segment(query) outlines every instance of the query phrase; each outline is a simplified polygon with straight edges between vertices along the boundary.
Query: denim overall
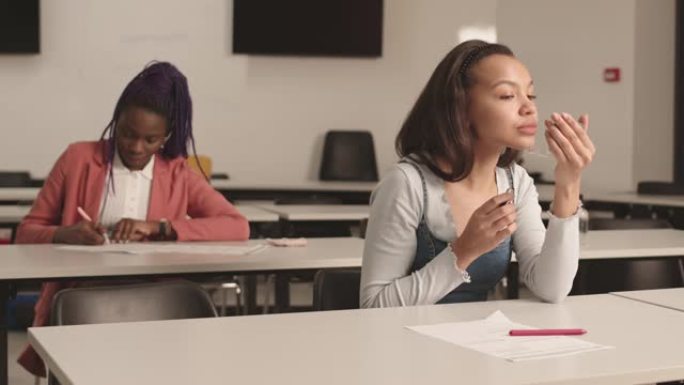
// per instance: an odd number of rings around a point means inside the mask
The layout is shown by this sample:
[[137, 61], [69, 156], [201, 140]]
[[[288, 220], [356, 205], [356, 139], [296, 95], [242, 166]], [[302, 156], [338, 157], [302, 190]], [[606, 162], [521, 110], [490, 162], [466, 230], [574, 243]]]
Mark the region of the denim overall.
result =
[[[462, 283], [436, 303], [450, 303], [482, 301], [486, 300], [488, 291], [498, 283], [505, 274], [510, 262], [512, 249], [510, 236], [494, 249], [484, 254], [471, 263], [467, 270], [471, 277], [471, 283]], [[410, 273], [420, 269], [447, 247], [448, 243], [434, 237], [429, 230], [425, 219], [428, 206], [426, 182], [420, 167], [410, 162], [403, 161], [416, 169], [421, 179], [423, 192], [423, 211], [420, 222], [416, 230], [417, 242], [416, 254]], [[511, 188], [513, 188], [513, 180], [511, 168], [507, 168], [506, 172]]]

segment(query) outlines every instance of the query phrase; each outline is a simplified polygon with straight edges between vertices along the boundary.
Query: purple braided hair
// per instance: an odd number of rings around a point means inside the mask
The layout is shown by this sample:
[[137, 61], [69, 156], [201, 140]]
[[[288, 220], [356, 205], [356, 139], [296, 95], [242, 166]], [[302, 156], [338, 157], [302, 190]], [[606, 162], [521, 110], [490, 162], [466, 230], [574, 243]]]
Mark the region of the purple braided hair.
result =
[[[195, 142], [192, 131], [192, 102], [186, 77], [173, 65], [167, 62], [151, 62], [127, 84], [116, 105], [112, 118], [101, 135], [101, 139], [106, 141], [106, 161], [108, 165], [112, 164], [115, 152], [115, 139], [118, 119], [123, 111], [127, 108], [135, 106], [149, 110], [166, 118], [168, 130], [168, 138], [161, 151], [161, 156], [168, 159], [172, 159], [180, 156], [188, 158], [188, 143], [192, 148], [193, 154], [196, 158]], [[202, 170], [203, 174], [207, 177], [206, 173]]]

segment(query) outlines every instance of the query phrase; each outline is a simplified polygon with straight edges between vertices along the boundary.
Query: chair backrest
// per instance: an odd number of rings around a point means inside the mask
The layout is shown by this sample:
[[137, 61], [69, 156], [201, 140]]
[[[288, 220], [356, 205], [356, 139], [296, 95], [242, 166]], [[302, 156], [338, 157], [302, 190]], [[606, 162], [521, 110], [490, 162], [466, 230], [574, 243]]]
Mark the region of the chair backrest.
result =
[[[217, 313], [209, 296], [201, 287], [193, 283], [185, 281], [168, 281], [154, 283], [65, 289], [58, 292], [54, 297], [51, 312], [51, 325], [72, 325], [161, 320], [192, 318], [216, 317]], [[53, 375], [49, 374], [48, 385], [59, 385], [59, 381]]]
[[190, 167], [196, 171], [201, 175], [204, 175], [211, 178], [213, 167], [213, 163], [211, 157], [204, 155], [197, 155], [196, 157], [193, 155], [189, 155], [186, 161]]
[[20, 172], [0, 171], [0, 187], [28, 187], [32, 186], [32, 181], [29, 172]]
[[615, 230], [638, 229], [653, 229], [672, 228], [671, 224], [666, 220], [662, 219], [628, 219], [606, 218], [591, 218], [590, 216], [588, 226], [589, 230]]
[[65, 289], [55, 295], [51, 311], [51, 325], [69, 325], [126, 322], [192, 318], [216, 317], [217, 313], [209, 296], [203, 289], [194, 283], [183, 281], [170, 281], [164, 282], [111, 286]]
[[324, 269], [317, 272], [314, 278], [314, 293], [313, 308], [318, 311], [325, 310], [334, 310], [355, 309], [359, 309], [360, 279], [360, 269]]
[[319, 176], [320, 180], [357, 181], [378, 181], [378, 175], [376, 159], [372, 135], [367, 131], [328, 131], [325, 137], [322, 159]]

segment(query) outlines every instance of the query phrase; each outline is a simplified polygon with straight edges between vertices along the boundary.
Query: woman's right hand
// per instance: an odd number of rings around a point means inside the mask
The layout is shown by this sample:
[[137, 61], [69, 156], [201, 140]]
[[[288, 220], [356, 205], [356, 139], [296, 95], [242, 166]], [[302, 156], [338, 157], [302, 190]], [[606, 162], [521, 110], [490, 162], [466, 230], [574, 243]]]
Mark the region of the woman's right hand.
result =
[[73, 225], [58, 227], [54, 234], [53, 243], [59, 243], [85, 245], [100, 245], [104, 243], [104, 239], [103, 234], [105, 230], [100, 226], [95, 225], [92, 221], [83, 220]]
[[479, 257], [497, 247], [502, 241], [515, 232], [517, 228], [516, 219], [516, 209], [513, 203], [513, 193], [506, 192], [490, 199], [474, 211], [461, 235], [450, 245], [457, 258], [457, 268], [464, 270]]

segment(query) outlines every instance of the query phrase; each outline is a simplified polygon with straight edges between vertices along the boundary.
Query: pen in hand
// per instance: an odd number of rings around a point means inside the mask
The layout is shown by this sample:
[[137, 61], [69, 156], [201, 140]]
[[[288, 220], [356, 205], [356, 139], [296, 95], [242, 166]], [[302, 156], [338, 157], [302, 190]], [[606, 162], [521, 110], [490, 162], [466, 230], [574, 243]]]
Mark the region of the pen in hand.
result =
[[[86, 220], [90, 222], [93, 222], [90, 216], [86, 213], [82, 207], [78, 206], [77, 209], [78, 214], [82, 217], [82, 219]], [[108, 235], [107, 234], [105, 230], [105, 232], [101, 234], [103, 235], [105, 244], [109, 244], [110, 242]]]
[[568, 329], [513, 329], [509, 331], [509, 336], [548, 336], [571, 335], [582, 335], [587, 333], [586, 329], [573, 328]]

